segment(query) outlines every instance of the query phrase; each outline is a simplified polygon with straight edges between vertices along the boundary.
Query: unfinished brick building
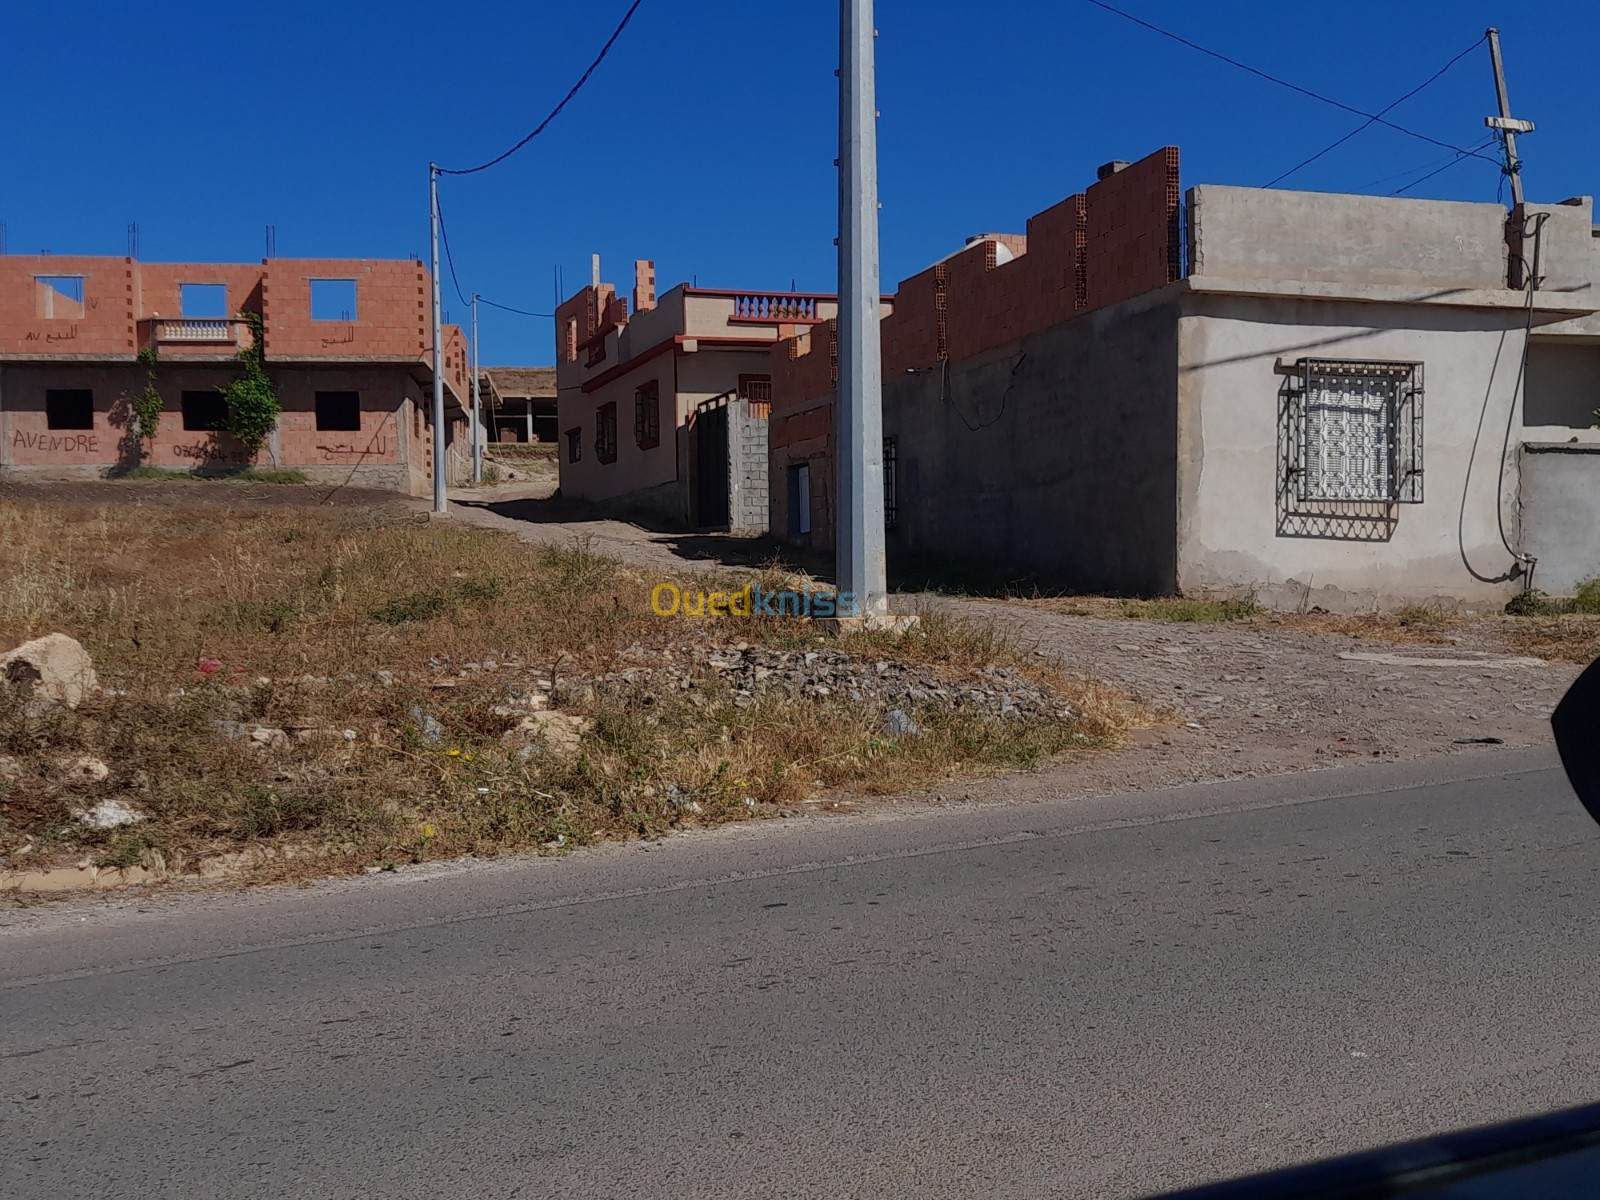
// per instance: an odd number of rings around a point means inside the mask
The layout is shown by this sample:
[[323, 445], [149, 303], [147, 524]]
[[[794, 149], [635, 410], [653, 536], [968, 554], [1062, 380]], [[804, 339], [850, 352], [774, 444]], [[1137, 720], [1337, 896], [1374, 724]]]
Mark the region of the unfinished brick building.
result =
[[[17, 476], [84, 477], [144, 465], [219, 475], [253, 464], [235, 439], [220, 428], [227, 413], [220, 389], [240, 375], [238, 352], [255, 341], [247, 314], [259, 316], [264, 334], [263, 359], [283, 409], [278, 425], [254, 462], [298, 469], [312, 478], [423, 494], [432, 486], [430, 279], [423, 265], [414, 261], [269, 259], [257, 264], [146, 264], [130, 258], [0, 255], [0, 469]], [[467, 350], [461, 330], [445, 329], [444, 358], [452, 474], [466, 462], [462, 404], [467, 384]], [[152, 380], [165, 405], [155, 438], [139, 438], [130, 402]]]
[[[887, 455], [894, 456], [899, 448], [889, 433], [905, 397], [947, 378], [949, 363], [969, 360], [1085, 313], [1112, 305], [1175, 280], [1180, 274], [1178, 151], [1170, 146], [1134, 164], [1107, 163], [1095, 184], [1029, 219], [1025, 235], [985, 234], [970, 238], [964, 248], [901, 283], [881, 327]], [[836, 329], [831, 322], [786, 340], [773, 349], [774, 404], [769, 441], [773, 532], [796, 543], [821, 548], [833, 545], [833, 402], [837, 373]], [[886, 498], [891, 528], [898, 518], [892, 484]]]
[[[1421, 600], [1497, 607], [1529, 579], [1548, 591], [1568, 591], [1600, 573], [1600, 244], [1590, 197], [1521, 206], [1204, 185], [1180, 191], [1177, 149], [1164, 148], [1136, 163], [1107, 163], [1092, 186], [1030, 219], [1025, 235], [987, 234], [902, 284], [882, 328], [885, 511], [890, 553], [988, 561], [1022, 584], [1133, 594], [1250, 594], [1267, 605], [1351, 610]], [[769, 484], [773, 533], [822, 549], [834, 544], [835, 328], [825, 322], [773, 346]], [[1522, 286], [1522, 262], [1536, 264], [1533, 287]]]

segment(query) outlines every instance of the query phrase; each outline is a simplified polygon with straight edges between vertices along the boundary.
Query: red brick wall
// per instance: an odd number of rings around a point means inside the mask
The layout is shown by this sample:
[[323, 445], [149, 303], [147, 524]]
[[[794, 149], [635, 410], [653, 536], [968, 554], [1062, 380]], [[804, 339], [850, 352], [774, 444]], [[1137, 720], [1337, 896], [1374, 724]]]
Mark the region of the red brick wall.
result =
[[[127, 258], [9, 255], [0, 257], [0, 354], [131, 355], [136, 351], [136, 263]], [[83, 301], [80, 313], [61, 303], [55, 317], [43, 317], [38, 276], [83, 276]]]
[[[431, 285], [428, 272], [419, 262], [403, 261], [313, 259], [270, 259], [262, 289], [267, 357], [334, 356], [353, 355], [418, 358], [431, 352]], [[356, 280], [356, 318], [350, 322], [311, 320], [310, 279], [348, 278]]]
[[1087, 306], [1092, 309], [1107, 306], [1176, 281], [1180, 274], [1179, 219], [1179, 151], [1169, 146], [1093, 184], [1088, 188], [1087, 267]]
[[226, 316], [232, 317], [243, 311], [259, 311], [264, 270], [261, 264], [198, 264], [136, 263], [135, 295], [137, 315], [142, 318], [158, 316], [172, 318], [181, 316], [181, 285], [185, 283], [223, 284], [226, 288]]
[[902, 282], [891, 312], [883, 319], [881, 328], [883, 369], [886, 377], [898, 376], [908, 370], [926, 368], [941, 360], [946, 354], [947, 285], [948, 273], [946, 264], [940, 263]]
[[774, 429], [780, 415], [786, 411], [803, 407], [808, 402], [830, 395], [834, 390], [837, 378], [837, 322], [831, 319], [812, 327], [809, 333], [776, 341], [772, 346], [769, 359], [772, 382]]
[[[892, 311], [883, 321], [883, 361], [886, 377], [932, 366], [946, 357], [961, 360], [1069, 319], [1078, 312], [1103, 307], [1162, 286], [1179, 277], [1179, 150], [1168, 146], [1028, 219], [1026, 236], [993, 233], [902, 283]], [[1000, 244], [1016, 255], [1008, 262], [999, 262]]]

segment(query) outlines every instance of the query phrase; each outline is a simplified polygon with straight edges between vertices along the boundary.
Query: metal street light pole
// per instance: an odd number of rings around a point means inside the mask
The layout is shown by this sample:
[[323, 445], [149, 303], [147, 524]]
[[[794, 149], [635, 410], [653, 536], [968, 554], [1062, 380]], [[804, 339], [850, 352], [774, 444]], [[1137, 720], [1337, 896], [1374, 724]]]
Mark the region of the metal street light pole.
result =
[[478, 340], [478, 294], [472, 294], [471, 312], [472, 335], [471, 342], [471, 369], [472, 441], [473, 483], [482, 484], [485, 447], [484, 433], [480, 397]]
[[431, 251], [432, 295], [432, 330], [433, 342], [432, 365], [433, 385], [432, 406], [433, 446], [433, 514], [440, 517], [448, 515], [444, 413], [444, 399], [439, 246], [440, 214], [437, 189], [439, 169], [436, 164], [430, 163]]
[[869, 624], [887, 618], [882, 445], [879, 258], [873, 0], [841, 0], [839, 175], [838, 388], [835, 423], [839, 520], [836, 525], [838, 590], [855, 593], [861, 615]]

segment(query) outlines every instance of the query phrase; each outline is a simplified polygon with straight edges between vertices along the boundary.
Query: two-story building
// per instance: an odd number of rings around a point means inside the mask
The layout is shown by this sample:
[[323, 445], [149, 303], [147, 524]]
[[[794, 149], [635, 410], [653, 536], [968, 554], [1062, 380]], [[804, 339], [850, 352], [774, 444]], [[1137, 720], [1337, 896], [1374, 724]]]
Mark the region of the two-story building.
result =
[[760, 533], [767, 528], [767, 424], [771, 395], [770, 349], [779, 340], [837, 316], [834, 296], [701, 288], [680, 284], [656, 299], [654, 262], [638, 261], [631, 307], [612, 285], [596, 280], [559, 306], [555, 317], [560, 477], [563, 496], [649, 510], [698, 527]]
[[[257, 264], [143, 263], [130, 258], [0, 255], [0, 469], [13, 476], [84, 477], [145, 465], [204, 473], [226, 473], [257, 463], [298, 469], [310, 478], [424, 494], [432, 479], [430, 277], [415, 261], [270, 259]], [[257, 344], [253, 326], [260, 326], [262, 361], [283, 409], [277, 427], [254, 457], [224, 430], [227, 413], [222, 389], [241, 374], [240, 350]], [[467, 393], [467, 349], [461, 330], [447, 326], [443, 350], [448, 429], [453, 475], [467, 468], [463, 398]], [[154, 438], [138, 429], [131, 401], [153, 385], [163, 408]]]

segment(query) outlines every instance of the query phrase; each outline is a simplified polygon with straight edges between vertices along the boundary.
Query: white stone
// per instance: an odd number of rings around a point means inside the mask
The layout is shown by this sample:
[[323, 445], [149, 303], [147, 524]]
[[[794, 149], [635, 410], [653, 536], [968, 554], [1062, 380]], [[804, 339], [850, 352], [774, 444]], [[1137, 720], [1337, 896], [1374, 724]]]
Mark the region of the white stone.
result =
[[92, 808], [78, 815], [80, 822], [91, 827], [105, 829], [119, 827], [145, 820], [146, 816], [118, 800], [108, 799], [99, 802]]
[[86, 695], [98, 689], [98, 682], [90, 656], [76, 640], [62, 633], [53, 633], [25, 643], [0, 657], [0, 681], [21, 692], [25, 698], [62, 704], [75, 709]]
[[105, 780], [110, 774], [110, 769], [103, 761], [95, 757], [85, 755], [62, 760], [57, 764], [60, 774], [66, 779], [77, 782], [91, 783]]

